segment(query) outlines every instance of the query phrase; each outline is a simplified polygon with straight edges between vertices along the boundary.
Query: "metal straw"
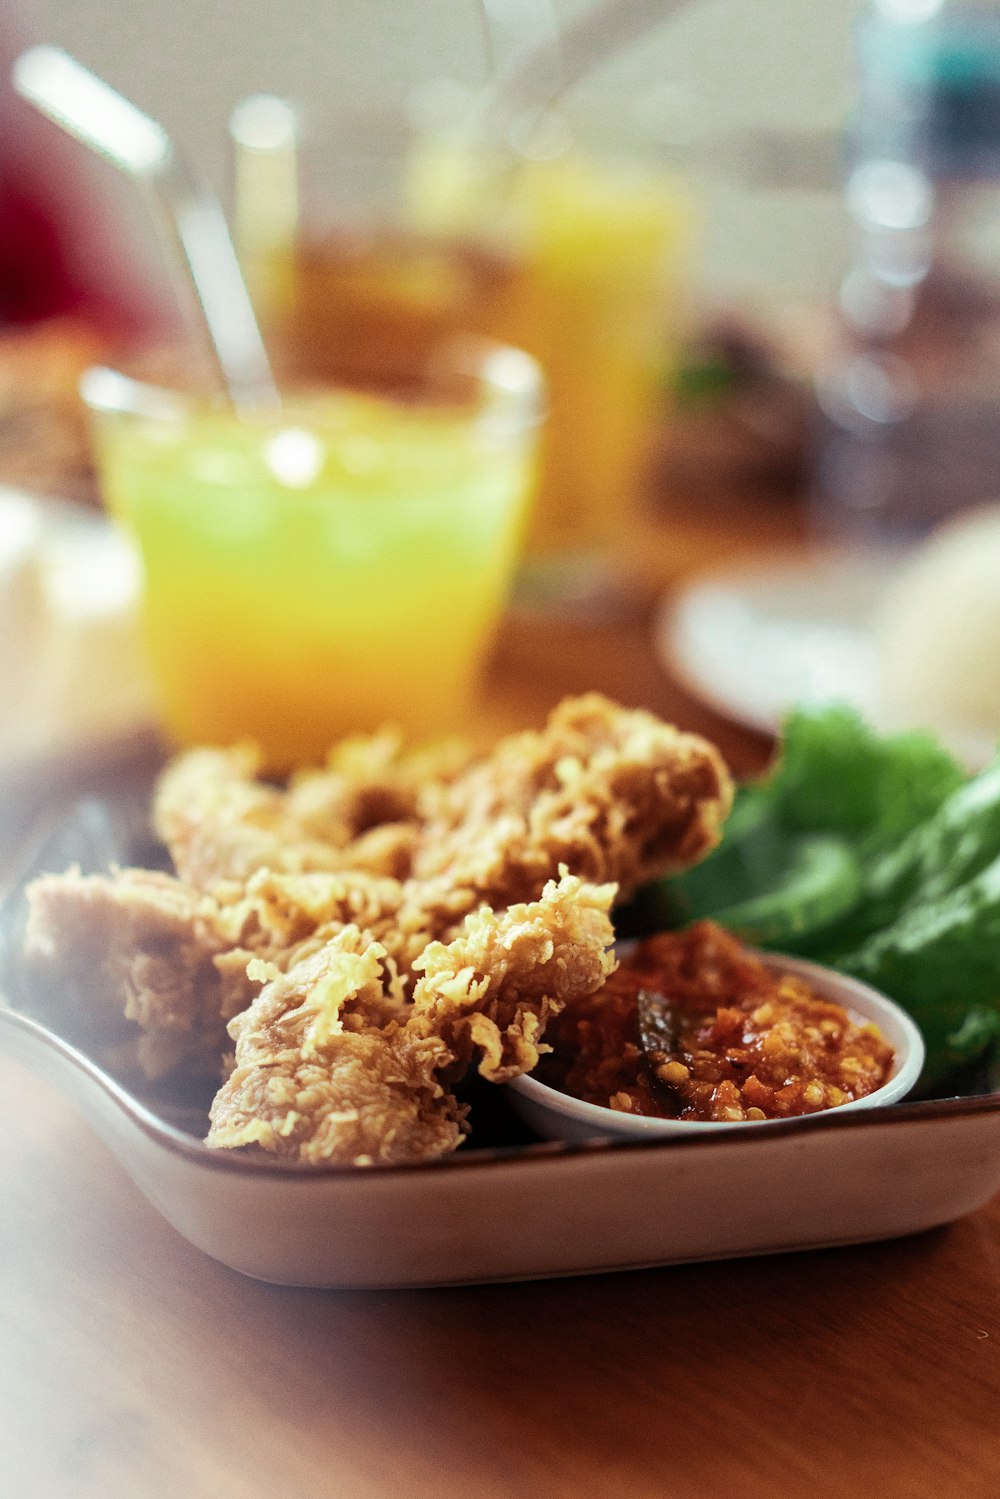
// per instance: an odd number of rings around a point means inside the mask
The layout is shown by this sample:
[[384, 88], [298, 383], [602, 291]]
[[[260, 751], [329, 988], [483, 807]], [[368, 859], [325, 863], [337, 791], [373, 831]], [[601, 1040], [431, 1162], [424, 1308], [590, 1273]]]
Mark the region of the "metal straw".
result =
[[212, 190], [179, 156], [165, 129], [62, 50], [51, 46], [35, 46], [22, 53], [13, 66], [12, 79], [16, 91], [62, 128], [112, 162], [140, 185], [156, 212], [170, 258], [171, 267], [182, 293], [192, 289], [201, 327], [221, 385], [240, 415], [280, 410], [280, 397], [221, 205]]

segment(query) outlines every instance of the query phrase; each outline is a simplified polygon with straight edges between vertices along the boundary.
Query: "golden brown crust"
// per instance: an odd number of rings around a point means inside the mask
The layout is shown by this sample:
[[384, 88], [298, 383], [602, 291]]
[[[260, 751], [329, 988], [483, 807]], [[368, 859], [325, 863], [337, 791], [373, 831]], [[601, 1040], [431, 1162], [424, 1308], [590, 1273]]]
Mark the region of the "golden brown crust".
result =
[[220, 1149], [251, 1145], [305, 1161], [394, 1162], [421, 1159], [453, 1150], [461, 1141], [463, 1114], [449, 1086], [478, 1054], [483, 1075], [499, 1082], [535, 1064], [545, 1022], [574, 993], [592, 992], [614, 965], [609, 950], [614, 935], [608, 915], [613, 889], [586, 886], [572, 876], [548, 886], [538, 902], [497, 913], [485, 908], [469, 917], [456, 941], [429, 945], [418, 965], [423, 970], [410, 1005], [403, 1003], [403, 984], [384, 948], [354, 926], [343, 927], [322, 947], [284, 973], [273, 970], [255, 1002], [229, 1025], [236, 1047], [236, 1065], [214, 1102], [207, 1143]]
[[588, 994], [599, 988], [615, 965], [610, 950], [615, 938], [609, 915], [615, 886], [593, 886], [563, 871], [560, 880], [547, 883], [538, 901], [511, 906], [500, 914], [486, 905], [468, 916], [453, 941], [431, 943], [413, 965], [421, 975], [415, 987], [408, 1031], [413, 1036], [437, 1035], [446, 1041], [456, 1060], [455, 1075], [461, 1075], [472, 1062], [491, 1081], [502, 1082], [532, 1069], [538, 1061], [546, 1022], [575, 994]]
[[323, 768], [298, 771], [283, 790], [259, 780], [260, 758], [252, 745], [238, 746], [228, 750], [198, 749], [179, 755], [161, 776], [154, 799], [154, 826], [170, 852], [179, 877], [202, 889], [221, 879], [244, 881], [260, 868], [292, 873], [322, 870], [357, 869], [404, 878], [409, 872], [417, 827], [418, 790], [430, 780], [445, 785], [472, 757], [468, 747], [451, 740], [428, 749], [405, 751], [397, 732], [385, 731], [379, 734], [352, 737], [333, 747]]
[[284, 873], [355, 870], [398, 878], [445, 882], [451, 890], [469, 890], [468, 910], [483, 899], [497, 906], [535, 897], [563, 864], [590, 880], [618, 882], [623, 898], [644, 881], [698, 862], [717, 842], [732, 799], [732, 782], [718, 751], [700, 736], [684, 733], [642, 710], [626, 710], [596, 692], [562, 702], [542, 729], [502, 738], [488, 756], [476, 758], [455, 744], [406, 756], [392, 734], [350, 740], [331, 753], [326, 769], [294, 776], [286, 791], [260, 781], [253, 749], [194, 750], [177, 758], [160, 779], [153, 816], [181, 878], [203, 890], [225, 880], [244, 882], [260, 869]]
[[456, 1147], [464, 1125], [450, 1085], [471, 1065], [500, 1082], [536, 1065], [547, 1020], [573, 995], [593, 992], [610, 968], [610, 906], [616, 894], [696, 861], [716, 843], [731, 800], [731, 780], [715, 748], [644, 713], [591, 694], [562, 703], [542, 730], [509, 736], [479, 758], [460, 745], [407, 753], [392, 733], [349, 740], [334, 749], [323, 769], [300, 772], [283, 789], [260, 780], [252, 749], [196, 750], [178, 757], [162, 777], [155, 799], [155, 822], [174, 859], [179, 878], [125, 870], [112, 877], [49, 876], [34, 886], [31, 943], [53, 973], [85, 970], [80, 990], [112, 1027], [138, 1038], [134, 1059], [154, 1076], [172, 1066], [219, 1066], [229, 1016], [236, 1062], [213, 1107], [209, 1144], [227, 1148], [249, 1145], [306, 1160], [409, 1160]]
[[560, 704], [541, 732], [527, 732], [502, 739], [491, 754], [446, 786], [428, 784], [420, 799], [424, 821], [413, 868], [416, 878], [446, 878], [454, 887], [471, 886], [480, 898], [498, 906], [530, 897], [564, 865], [591, 881], [616, 881], [624, 899], [641, 883], [699, 861], [716, 845], [732, 799], [732, 781], [718, 751], [702, 738], [682, 732], [642, 710], [625, 710], [596, 692]]
[[115, 1050], [120, 1065], [130, 1060], [149, 1077], [158, 1077], [180, 1067], [216, 1074], [227, 1021], [249, 1003], [258, 987], [246, 975], [246, 955], [231, 962], [232, 939], [217, 923], [212, 902], [167, 874], [126, 868], [109, 877], [70, 872], [40, 877], [28, 888], [29, 914], [25, 944], [26, 958], [36, 979], [60, 989], [65, 1014], [85, 1016], [90, 1030]]

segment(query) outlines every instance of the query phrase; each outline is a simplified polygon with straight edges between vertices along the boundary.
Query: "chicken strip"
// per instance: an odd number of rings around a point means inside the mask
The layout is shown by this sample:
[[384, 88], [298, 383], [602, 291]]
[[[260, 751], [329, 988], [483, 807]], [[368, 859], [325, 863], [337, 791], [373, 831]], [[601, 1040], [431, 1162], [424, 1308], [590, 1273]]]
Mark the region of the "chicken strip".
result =
[[563, 864], [590, 881], [617, 881], [620, 899], [627, 898], [641, 883], [683, 869], [703, 858], [717, 843], [734, 794], [731, 779], [718, 751], [701, 737], [684, 733], [641, 710], [626, 710], [597, 693], [563, 701], [540, 732], [526, 732], [501, 740], [491, 754], [446, 785], [431, 783], [422, 792], [417, 810], [423, 822], [413, 867], [414, 879], [443, 879], [453, 890], [470, 889], [480, 899], [498, 907], [534, 897]]
[[[628, 894], [640, 883], [697, 861], [716, 844], [733, 795], [730, 777], [716, 750], [700, 738], [682, 733], [644, 712], [623, 710], [597, 694], [563, 703], [541, 733], [525, 733], [502, 740], [493, 752], [447, 782], [426, 782], [418, 798], [417, 814], [424, 819], [415, 850], [413, 875], [395, 886], [377, 886], [381, 911], [349, 914], [389, 948], [399, 965], [408, 971], [427, 942], [454, 938], [465, 916], [484, 903], [500, 910], [513, 902], [535, 900], [563, 866], [594, 882], [615, 882]], [[345, 874], [263, 872], [248, 881], [247, 895], [260, 906], [260, 921], [273, 927], [276, 909], [296, 941], [327, 928], [339, 907]]]
[[399, 878], [437, 879], [470, 892], [468, 909], [481, 898], [497, 906], [535, 897], [562, 862], [591, 880], [617, 880], [623, 898], [645, 880], [686, 867], [702, 858], [716, 844], [733, 795], [729, 775], [716, 749], [699, 736], [681, 732], [642, 710], [626, 710], [596, 693], [565, 701], [552, 714], [543, 730], [507, 736], [487, 756], [472, 760], [467, 750], [451, 745], [404, 756], [392, 734], [346, 741], [332, 752], [326, 769], [295, 776], [286, 791], [256, 779], [257, 759], [250, 749], [192, 751], [177, 758], [160, 779], [153, 818], [181, 877], [202, 890], [224, 880], [244, 882], [259, 869], [290, 873], [358, 869]]
[[408, 959], [420, 953], [431, 939], [429, 931], [400, 928], [403, 887], [396, 881], [359, 872], [275, 876], [263, 870], [244, 888], [218, 887], [223, 899], [202, 892], [168, 874], [124, 868], [109, 875], [83, 875], [76, 871], [38, 877], [27, 889], [29, 910], [24, 953], [34, 982], [59, 995], [62, 1022], [81, 1029], [121, 1071], [139, 1070], [152, 1079], [180, 1067], [219, 1077], [227, 1040], [226, 1023], [249, 1004], [261, 987], [246, 972], [251, 958], [262, 958], [281, 969], [293, 965], [347, 924], [360, 925], [372, 940], [382, 931], [408, 973]]
[[255, 1145], [280, 1156], [311, 1162], [337, 1161], [361, 1163], [423, 1159], [455, 1149], [463, 1138], [463, 1112], [439, 1076], [453, 1060], [444, 1041], [432, 1035], [412, 1043], [398, 1017], [399, 997], [384, 949], [355, 927], [347, 925], [326, 944], [284, 973], [263, 964], [256, 971], [269, 979], [251, 1007], [230, 1024], [236, 1047], [236, 1065], [213, 1102], [208, 1144], [222, 1149]]
[[503, 1082], [535, 1068], [543, 1047], [542, 1036], [549, 1017], [559, 1013], [571, 997], [596, 992], [616, 965], [611, 949], [615, 937], [609, 914], [616, 888], [612, 883], [596, 887], [561, 869], [558, 880], [548, 881], [537, 901], [513, 905], [500, 913], [485, 905], [467, 917], [459, 934], [449, 943], [436, 942], [428, 946], [413, 966], [422, 974], [415, 986], [407, 1030], [410, 1037], [441, 1036], [454, 1056], [453, 1076], [460, 1077], [473, 1062], [488, 1081]]
[[390, 734], [346, 741], [332, 752], [326, 768], [294, 777], [287, 791], [257, 780], [253, 752], [201, 750], [178, 756], [159, 783], [155, 820], [172, 851], [181, 879], [130, 871], [109, 878], [49, 877], [32, 890], [32, 952], [111, 1023], [125, 1014], [150, 1036], [136, 1051], [146, 1070], [159, 1076], [171, 1063], [217, 1065], [220, 1021], [250, 1001], [257, 989], [246, 977], [247, 958], [257, 954], [284, 971], [326, 944], [345, 925], [354, 925], [384, 947], [408, 994], [427, 945], [453, 942], [470, 912], [536, 899], [561, 866], [597, 882], [619, 881], [626, 888], [697, 859], [715, 842], [731, 796], [730, 780], [715, 750], [703, 741], [593, 694], [561, 704], [542, 731], [509, 736], [489, 755], [470, 763], [465, 749], [453, 745], [407, 756]]
[[484, 908], [467, 919], [461, 936], [449, 944], [431, 944], [417, 965], [422, 971], [409, 1011], [400, 1010], [400, 981], [384, 948], [353, 926], [342, 928], [325, 946], [282, 974], [275, 970], [248, 1011], [231, 1021], [230, 1031], [236, 1043], [236, 1066], [213, 1103], [207, 1144], [221, 1149], [252, 1145], [302, 1161], [365, 1164], [425, 1159], [455, 1149], [463, 1137], [464, 1115], [449, 1086], [476, 1057], [483, 1075], [499, 1081], [532, 1067], [537, 1059], [546, 1018], [562, 1009], [570, 995], [594, 992], [614, 966], [609, 909], [613, 892], [565, 875], [545, 888], [539, 901], [497, 913]]
[[418, 790], [430, 780], [444, 784], [470, 761], [470, 750], [458, 741], [448, 741], [426, 749], [403, 751], [399, 734], [387, 731], [377, 735], [352, 737], [333, 747], [323, 770], [304, 770], [293, 776], [286, 790], [258, 779], [259, 757], [251, 745], [228, 750], [196, 749], [177, 756], [161, 777], [154, 800], [154, 826], [168, 848], [179, 876], [202, 890], [221, 880], [246, 881], [257, 869], [291, 872], [318, 870], [362, 869], [379, 874], [406, 876], [417, 831], [416, 810]]
[[68, 873], [40, 877], [28, 888], [29, 914], [24, 947], [31, 984], [58, 993], [64, 1030], [69, 1036], [86, 1037], [125, 1071], [137, 1068], [153, 1079], [180, 1067], [218, 1077], [228, 1020], [251, 1002], [259, 986], [247, 977], [247, 953], [233, 957], [231, 935], [217, 923], [215, 907], [198, 892], [165, 874], [128, 868], [109, 876]]

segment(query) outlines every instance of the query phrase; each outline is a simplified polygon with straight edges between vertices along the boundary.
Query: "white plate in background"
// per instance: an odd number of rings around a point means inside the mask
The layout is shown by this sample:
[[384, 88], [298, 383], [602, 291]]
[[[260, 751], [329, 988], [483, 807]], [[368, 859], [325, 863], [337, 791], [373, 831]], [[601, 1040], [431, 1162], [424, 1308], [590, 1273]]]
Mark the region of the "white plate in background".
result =
[[[654, 646], [663, 665], [691, 692], [726, 717], [765, 733], [775, 733], [793, 707], [814, 707], [835, 702], [851, 706], [883, 732], [922, 726], [903, 723], [889, 713], [881, 695], [873, 625], [896, 561], [890, 556], [834, 554], [797, 562], [760, 567], [736, 567], [698, 578], [664, 601], [654, 623]], [[958, 729], [933, 731], [969, 766], [982, 766], [991, 758], [995, 746], [991, 737]]]

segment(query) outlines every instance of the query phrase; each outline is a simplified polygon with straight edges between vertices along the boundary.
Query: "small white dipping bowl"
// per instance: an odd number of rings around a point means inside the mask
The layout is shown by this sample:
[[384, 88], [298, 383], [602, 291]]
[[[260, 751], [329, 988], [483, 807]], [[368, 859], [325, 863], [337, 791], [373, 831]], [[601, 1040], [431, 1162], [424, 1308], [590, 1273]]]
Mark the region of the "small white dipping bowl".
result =
[[[774, 953], [759, 952], [755, 954], [772, 970], [802, 978], [818, 996], [841, 1005], [855, 1021], [874, 1021], [895, 1054], [889, 1079], [872, 1094], [820, 1113], [841, 1114], [898, 1102], [914, 1087], [926, 1059], [922, 1035], [913, 1021], [897, 1004], [865, 984], [815, 963]], [[728, 1122], [677, 1120], [629, 1114], [579, 1100], [525, 1075], [506, 1085], [513, 1108], [542, 1138], [577, 1142], [601, 1138], [683, 1137], [726, 1130], [781, 1126], [807, 1116], [796, 1115], [786, 1119]]]

